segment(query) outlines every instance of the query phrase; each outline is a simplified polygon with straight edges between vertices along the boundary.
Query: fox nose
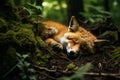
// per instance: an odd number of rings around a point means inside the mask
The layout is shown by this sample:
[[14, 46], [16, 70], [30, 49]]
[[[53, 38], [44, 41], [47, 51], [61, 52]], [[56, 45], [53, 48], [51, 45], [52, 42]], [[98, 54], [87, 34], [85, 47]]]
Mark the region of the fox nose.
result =
[[68, 57], [74, 59], [78, 57], [79, 57], [79, 53], [74, 51], [70, 51], [68, 54]]
[[75, 52], [74, 51], [70, 51], [69, 56], [74, 56]]

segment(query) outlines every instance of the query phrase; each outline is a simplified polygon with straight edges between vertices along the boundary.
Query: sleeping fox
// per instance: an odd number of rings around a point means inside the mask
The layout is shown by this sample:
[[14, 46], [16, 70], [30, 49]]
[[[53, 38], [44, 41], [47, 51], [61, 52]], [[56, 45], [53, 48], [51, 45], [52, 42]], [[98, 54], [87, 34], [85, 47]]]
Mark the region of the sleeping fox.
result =
[[73, 16], [72, 16], [70, 21], [69, 23], [69, 27], [66, 26], [62, 24], [52, 21], [48, 20], [49, 21], [41, 21], [43, 25], [44, 23], [45, 28], [42, 33], [42, 36], [46, 37], [45, 38], [45, 42], [53, 47], [56, 46], [58, 48], [64, 50], [62, 49], [66, 50], [68, 55], [71, 56], [75, 56], [81, 53], [85, 52], [89, 52], [93, 53], [94, 49], [93, 51], [94, 47], [94, 42], [98, 42], [101, 40], [99, 40], [91, 33], [82, 27], [80, 26], [79, 25], [75, 17]]

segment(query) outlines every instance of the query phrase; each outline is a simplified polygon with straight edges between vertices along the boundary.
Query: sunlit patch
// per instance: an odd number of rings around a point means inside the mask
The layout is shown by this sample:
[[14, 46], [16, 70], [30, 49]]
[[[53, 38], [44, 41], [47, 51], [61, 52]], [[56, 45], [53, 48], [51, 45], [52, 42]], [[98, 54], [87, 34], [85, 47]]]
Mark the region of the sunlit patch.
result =
[[119, 5], [118, 4], [116, 0], [113, 2], [114, 7], [115, 6]]
[[62, 5], [63, 8], [67, 8], [67, 6], [64, 2]]
[[49, 5], [49, 3], [47, 2], [43, 2], [42, 5], [43, 6], [45, 7]]

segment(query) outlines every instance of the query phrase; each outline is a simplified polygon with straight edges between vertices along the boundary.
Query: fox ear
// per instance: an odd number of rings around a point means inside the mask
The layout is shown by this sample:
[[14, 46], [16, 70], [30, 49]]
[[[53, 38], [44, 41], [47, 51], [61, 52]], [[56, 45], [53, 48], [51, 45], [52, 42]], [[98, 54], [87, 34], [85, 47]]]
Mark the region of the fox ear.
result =
[[74, 32], [78, 31], [79, 27], [79, 25], [75, 17], [76, 16], [72, 16], [70, 21], [69, 24], [69, 30], [70, 32]]

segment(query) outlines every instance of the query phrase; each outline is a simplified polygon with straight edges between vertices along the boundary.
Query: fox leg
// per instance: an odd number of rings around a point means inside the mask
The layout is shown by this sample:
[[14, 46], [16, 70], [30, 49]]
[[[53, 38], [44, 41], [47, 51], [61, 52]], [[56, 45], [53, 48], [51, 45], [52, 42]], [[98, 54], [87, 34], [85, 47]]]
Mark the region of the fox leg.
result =
[[63, 45], [59, 43], [53, 39], [51, 38], [49, 38], [45, 40], [46, 43], [51, 46], [62, 50], [63, 49]]

